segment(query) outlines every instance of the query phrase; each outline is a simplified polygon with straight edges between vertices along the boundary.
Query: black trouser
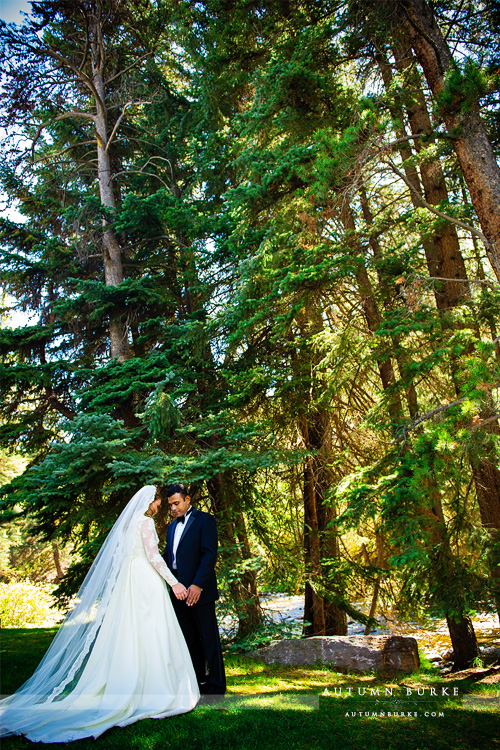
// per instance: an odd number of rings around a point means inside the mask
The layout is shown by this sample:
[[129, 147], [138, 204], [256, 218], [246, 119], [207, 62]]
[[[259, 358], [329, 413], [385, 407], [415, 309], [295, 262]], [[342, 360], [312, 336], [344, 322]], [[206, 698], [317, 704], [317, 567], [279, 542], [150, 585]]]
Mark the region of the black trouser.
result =
[[188, 607], [185, 601], [172, 597], [172, 601], [178, 621], [187, 644], [201, 692], [205, 694], [223, 694], [226, 689], [226, 680], [219, 634], [214, 602]]

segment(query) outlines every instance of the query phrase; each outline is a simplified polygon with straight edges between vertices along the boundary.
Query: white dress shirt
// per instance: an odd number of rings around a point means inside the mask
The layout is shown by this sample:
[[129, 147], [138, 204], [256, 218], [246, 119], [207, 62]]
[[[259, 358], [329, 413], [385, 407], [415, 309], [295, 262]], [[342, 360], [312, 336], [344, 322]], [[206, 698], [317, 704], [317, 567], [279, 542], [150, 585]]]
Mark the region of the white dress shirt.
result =
[[182, 523], [176, 521], [176, 526], [174, 531], [173, 546], [173, 560], [172, 565], [175, 570], [177, 568], [176, 559], [176, 554], [179, 542], [185, 527], [188, 518], [191, 512], [192, 508], [189, 508], [186, 512], [184, 516], [184, 522]]

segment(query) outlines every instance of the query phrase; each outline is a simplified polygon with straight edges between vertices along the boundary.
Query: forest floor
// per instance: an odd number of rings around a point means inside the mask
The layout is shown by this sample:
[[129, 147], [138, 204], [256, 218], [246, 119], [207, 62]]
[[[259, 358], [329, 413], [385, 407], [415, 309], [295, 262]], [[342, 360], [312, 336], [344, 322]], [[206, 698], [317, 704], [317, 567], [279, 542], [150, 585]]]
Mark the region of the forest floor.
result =
[[[421, 750], [459, 750], [500, 749], [500, 684], [496, 675], [477, 682], [477, 675], [443, 675], [429, 662], [424, 659], [419, 673], [411, 675], [353, 674], [340, 673], [323, 666], [295, 667], [267, 666], [238, 655], [227, 656], [228, 693], [225, 698], [214, 703], [202, 704], [189, 714], [163, 720], [145, 720], [125, 728], [112, 728], [96, 740], [81, 740], [70, 745], [75, 750], [115, 750], [126, 748], [141, 750], [206, 750], [282, 750]], [[4, 695], [13, 691], [31, 674], [55, 633], [55, 628], [5, 629], [1, 630], [2, 690]], [[21, 736], [3, 739], [3, 750], [20, 750], [33, 746]], [[60, 744], [48, 744], [43, 747], [61, 748]]]

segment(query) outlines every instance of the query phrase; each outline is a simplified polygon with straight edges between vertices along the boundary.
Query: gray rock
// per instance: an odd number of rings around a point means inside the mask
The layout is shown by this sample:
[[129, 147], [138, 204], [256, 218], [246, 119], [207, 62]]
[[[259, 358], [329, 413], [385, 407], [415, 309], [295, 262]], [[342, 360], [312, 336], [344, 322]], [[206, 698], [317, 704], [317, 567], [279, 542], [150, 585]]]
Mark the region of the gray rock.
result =
[[492, 665], [500, 662], [500, 647], [494, 645], [490, 646], [488, 645], [486, 646], [480, 646], [481, 659], [485, 665]]
[[319, 664], [328, 664], [341, 669], [350, 669], [361, 672], [380, 671], [393, 673], [399, 671], [407, 673], [418, 671], [420, 664], [416, 639], [411, 637], [391, 636], [315, 636], [303, 639], [292, 639], [284, 640], [249, 654], [253, 658], [268, 664], [298, 665]]

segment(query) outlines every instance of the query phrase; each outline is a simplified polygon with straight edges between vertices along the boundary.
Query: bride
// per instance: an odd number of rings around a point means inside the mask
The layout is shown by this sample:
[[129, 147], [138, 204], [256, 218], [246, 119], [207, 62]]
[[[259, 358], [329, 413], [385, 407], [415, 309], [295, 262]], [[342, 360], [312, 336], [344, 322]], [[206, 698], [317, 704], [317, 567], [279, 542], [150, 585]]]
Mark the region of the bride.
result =
[[66, 617], [47, 652], [31, 678], [13, 695], [0, 702], [0, 735], [21, 734], [34, 742], [66, 742], [92, 736], [96, 738], [113, 725], [124, 726], [147, 717], [161, 718], [191, 711], [199, 699], [197, 682], [188, 651], [163, 580], [170, 584], [177, 599], [186, 599], [186, 589], [172, 575], [158, 551], [158, 540], [152, 515], [157, 512], [160, 502], [154, 486], [145, 486], [133, 496], [109, 533], [78, 593], [76, 606]]

